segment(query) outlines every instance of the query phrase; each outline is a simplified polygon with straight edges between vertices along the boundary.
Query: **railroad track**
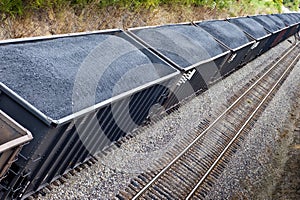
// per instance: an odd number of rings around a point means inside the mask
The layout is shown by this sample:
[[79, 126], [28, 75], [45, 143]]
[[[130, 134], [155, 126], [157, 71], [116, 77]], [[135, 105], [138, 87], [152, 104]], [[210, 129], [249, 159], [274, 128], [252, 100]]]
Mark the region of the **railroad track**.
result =
[[[258, 118], [271, 100], [291, 71], [299, 59], [299, 44], [297, 43], [278, 60], [264, 72], [262, 76], [249, 82], [244, 88], [240, 95], [233, 96], [229, 101], [229, 106], [224, 111], [220, 112], [213, 122], [208, 121], [198, 127], [197, 131], [192, 134], [194, 137], [192, 142], [187, 139], [183, 139], [180, 144], [174, 146], [174, 151], [167, 153], [165, 160], [161, 159], [156, 164], [156, 170], [152, 171], [146, 172], [133, 179], [129, 185], [124, 191], [120, 191], [116, 198], [123, 199], [202, 199], [206, 196], [216, 180], [225, 167], [228, 162], [230, 157], [235, 153], [246, 135], [251, 129]], [[175, 152], [179, 152], [175, 156]]]

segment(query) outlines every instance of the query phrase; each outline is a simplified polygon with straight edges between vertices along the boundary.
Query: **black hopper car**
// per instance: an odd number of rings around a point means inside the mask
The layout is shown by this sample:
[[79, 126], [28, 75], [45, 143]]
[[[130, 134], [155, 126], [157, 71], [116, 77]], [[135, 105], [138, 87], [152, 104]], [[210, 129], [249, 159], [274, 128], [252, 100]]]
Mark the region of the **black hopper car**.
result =
[[296, 13], [288, 14], [262, 15], [187, 23], [135, 28], [127, 30], [111, 30], [42, 37], [7, 40], [0, 42], [0, 132], [1, 136], [0, 153], [0, 199], [23, 199], [38, 191], [66, 173], [105, 149], [113, 143], [143, 125], [152, 117], [169, 111], [179, 105], [181, 101], [194, 95], [198, 95], [207, 90], [210, 86], [233, 72], [286, 39], [294, 35], [299, 36], [300, 15]]

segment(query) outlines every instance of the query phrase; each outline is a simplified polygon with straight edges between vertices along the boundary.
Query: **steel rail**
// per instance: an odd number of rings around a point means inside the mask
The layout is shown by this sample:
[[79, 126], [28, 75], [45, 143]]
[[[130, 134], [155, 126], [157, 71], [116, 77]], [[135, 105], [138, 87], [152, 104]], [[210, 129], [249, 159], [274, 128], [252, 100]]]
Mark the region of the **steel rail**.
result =
[[209, 169], [197, 184], [186, 198], [186, 200], [189, 200], [199, 187], [205, 180], [207, 177], [213, 170], [222, 158], [227, 151], [232, 145], [242, 132], [262, 106], [275, 89], [279, 84], [288, 72], [295, 62], [295, 61], [299, 59], [300, 55], [298, 55], [292, 62], [284, 72], [278, 80], [260, 103], [250, 116], [245, 122], [244, 124], [239, 130], [235, 136], [226, 147], [215, 161], [211, 166]]
[[162, 175], [176, 162], [200, 139], [204, 136], [203, 135], [207, 133], [215, 124], [219, 122], [219, 120], [223, 118], [235, 105], [237, 105], [244, 96], [249, 93], [249, 91], [253, 89], [257, 84], [259, 82], [274, 68], [292, 51], [298, 46], [299, 42], [298, 42], [292, 46], [281, 58], [277, 61], [257, 80], [234, 102], [221, 114], [198, 136], [179, 154], [162, 170], [145, 186], [132, 198], [132, 200], [136, 200], [137, 199]]

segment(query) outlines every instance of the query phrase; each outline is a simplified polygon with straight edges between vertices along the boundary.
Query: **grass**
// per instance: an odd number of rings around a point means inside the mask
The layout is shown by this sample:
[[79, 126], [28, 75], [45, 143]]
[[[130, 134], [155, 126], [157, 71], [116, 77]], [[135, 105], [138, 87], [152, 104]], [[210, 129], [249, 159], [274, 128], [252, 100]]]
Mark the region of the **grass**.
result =
[[224, 9], [231, 9], [238, 6], [245, 10], [253, 13], [256, 9], [263, 10], [272, 10], [276, 9], [280, 13], [282, 4], [285, 3], [289, 8], [296, 9], [299, 4], [299, 0], [242, 0], [0, 0], [0, 13], [5, 15], [14, 16], [21, 16], [28, 13], [40, 10], [55, 9], [62, 9], [66, 8], [71, 7], [75, 9], [82, 9], [89, 5], [93, 5], [101, 9], [110, 6], [116, 6], [123, 9], [135, 10], [137, 9], [144, 8], [148, 9], [155, 8], [162, 5], [172, 5], [170, 6], [179, 5], [188, 7], [195, 6], [200, 6], [208, 8], [221, 10]]
[[27, 37], [77, 32], [118, 28], [125, 29], [131, 27], [145, 26], [184, 22], [196, 21], [208, 19], [222, 19], [227, 17], [231, 17], [248, 15], [277, 13], [281, 11], [282, 0], [0, 0], [0, 39]]

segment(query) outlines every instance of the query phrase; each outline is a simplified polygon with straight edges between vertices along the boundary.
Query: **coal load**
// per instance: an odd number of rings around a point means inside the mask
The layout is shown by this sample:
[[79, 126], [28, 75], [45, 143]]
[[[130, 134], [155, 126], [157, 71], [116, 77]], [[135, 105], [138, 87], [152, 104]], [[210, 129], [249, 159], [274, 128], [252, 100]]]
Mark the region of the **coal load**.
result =
[[277, 16], [273, 15], [267, 15], [267, 17], [271, 19], [280, 29], [282, 29], [286, 27], [285, 23]]
[[291, 14], [284, 14], [286, 15], [291, 19], [291, 23], [295, 24], [299, 24], [299, 20], [297, 16], [290, 13]]
[[292, 13], [289, 15], [291, 15], [296, 19], [297, 23], [300, 23], [300, 14], [298, 13]]
[[59, 119], [82, 109], [103, 101], [122, 93], [155, 80], [175, 71], [166, 65], [159, 64], [153, 64], [149, 58], [136, 47], [124, 39], [120, 37], [108, 34], [93, 34], [82, 36], [57, 38], [40, 41], [31, 41], [23, 43], [8, 44], [0, 46], [0, 80], [11, 89], [46, 115], [54, 119]]
[[256, 39], [258, 39], [264, 37], [268, 34], [262, 25], [254, 20], [249, 18], [233, 18], [235, 19], [230, 19], [230, 22], [235, 24], [236, 25], [251, 36]]
[[232, 49], [235, 49], [249, 43], [249, 40], [240, 28], [237, 27], [237, 26], [226, 21], [221, 21], [215, 20], [217, 21], [204, 21], [200, 23], [196, 24], [199, 26], [204, 29], [216, 38], [227, 46]]
[[223, 53], [225, 50], [209, 33], [202, 29], [191, 25], [171, 25], [167, 26], [164, 26], [135, 30], [134, 33], [149, 45], [167, 57], [181, 67], [186, 68], [192, 65], [202, 61], [206, 60]]
[[266, 28], [264, 29], [266, 29], [271, 32], [275, 32], [280, 30], [280, 27], [277, 26], [276, 21], [275, 23], [272, 19], [265, 15], [259, 15], [257, 16], [251, 16], [251, 18], [252, 18], [258, 22]]
[[276, 16], [282, 20], [285, 24], [289, 26], [293, 25], [297, 23], [294, 19], [294, 18], [286, 14], [277, 14], [273, 16]]

